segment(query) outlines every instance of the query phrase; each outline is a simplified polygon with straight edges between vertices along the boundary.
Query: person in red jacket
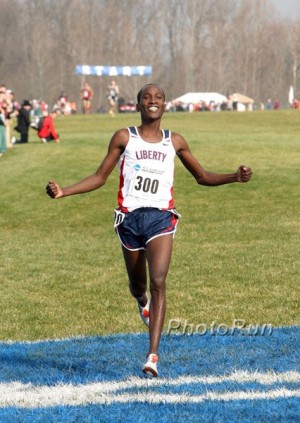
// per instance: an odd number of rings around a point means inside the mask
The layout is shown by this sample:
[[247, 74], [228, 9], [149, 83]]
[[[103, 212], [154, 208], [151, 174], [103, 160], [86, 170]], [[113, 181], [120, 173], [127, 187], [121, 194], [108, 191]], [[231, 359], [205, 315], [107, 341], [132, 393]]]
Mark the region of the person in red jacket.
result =
[[46, 116], [41, 118], [42, 120], [41, 128], [39, 129], [38, 130], [38, 134], [39, 138], [41, 138], [42, 142], [46, 143], [50, 141], [55, 140], [58, 144], [59, 140], [59, 135], [56, 130], [55, 127], [54, 123], [54, 119], [57, 115], [57, 113], [54, 109], [50, 114]]

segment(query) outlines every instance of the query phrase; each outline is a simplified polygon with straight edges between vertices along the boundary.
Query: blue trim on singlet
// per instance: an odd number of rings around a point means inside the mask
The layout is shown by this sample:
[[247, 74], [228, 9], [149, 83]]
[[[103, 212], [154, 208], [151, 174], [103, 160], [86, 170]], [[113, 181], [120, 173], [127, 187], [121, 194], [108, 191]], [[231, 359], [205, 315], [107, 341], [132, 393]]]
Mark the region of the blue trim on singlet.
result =
[[[132, 126], [128, 128], [130, 133], [133, 135], [138, 136], [139, 136], [138, 132], [136, 127]], [[170, 137], [170, 130], [166, 129], [162, 129], [164, 135], [164, 139], [169, 139]]]
[[140, 136], [139, 135], [137, 132], [137, 128], [132, 126], [133, 127], [130, 127], [128, 128], [131, 134], [136, 136]]
[[170, 138], [170, 130], [166, 129], [163, 129], [164, 133], [164, 135], [165, 139], [166, 139]]

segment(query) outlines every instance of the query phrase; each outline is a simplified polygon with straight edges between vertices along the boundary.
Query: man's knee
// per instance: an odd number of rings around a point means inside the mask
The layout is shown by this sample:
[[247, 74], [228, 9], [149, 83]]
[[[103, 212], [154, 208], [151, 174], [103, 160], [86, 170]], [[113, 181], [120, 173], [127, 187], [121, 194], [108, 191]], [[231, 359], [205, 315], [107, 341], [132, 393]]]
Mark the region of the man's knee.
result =
[[129, 284], [129, 288], [131, 293], [133, 297], [138, 298], [142, 296], [145, 292], [146, 291], [146, 287], [144, 283], [134, 284], [130, 281]]
[[163, 275], [159, 275], [155, 277], [152, 277], [150, 280], [150, 291], [153, 293], [164, 293], [166, 289], [166, 277]]

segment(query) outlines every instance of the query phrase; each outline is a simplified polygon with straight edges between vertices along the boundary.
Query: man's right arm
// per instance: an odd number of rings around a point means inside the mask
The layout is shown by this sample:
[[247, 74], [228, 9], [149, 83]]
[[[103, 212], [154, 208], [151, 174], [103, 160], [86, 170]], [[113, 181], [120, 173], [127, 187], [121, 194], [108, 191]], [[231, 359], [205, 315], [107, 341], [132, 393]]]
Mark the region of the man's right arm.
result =
[[49, 180], [46, 191], [49, 196], [56, 199], [72, 195], [80, 194], [92, 191], [101, 187], [105, 184], [108, 177], [116, 165], [127, 144], [129, 138], [128, 129], [121, 129], [114, 134], [109, 144], [108, 151], [104, 159], [95, 173], [72, 185], [62, 188], [53, 180]]

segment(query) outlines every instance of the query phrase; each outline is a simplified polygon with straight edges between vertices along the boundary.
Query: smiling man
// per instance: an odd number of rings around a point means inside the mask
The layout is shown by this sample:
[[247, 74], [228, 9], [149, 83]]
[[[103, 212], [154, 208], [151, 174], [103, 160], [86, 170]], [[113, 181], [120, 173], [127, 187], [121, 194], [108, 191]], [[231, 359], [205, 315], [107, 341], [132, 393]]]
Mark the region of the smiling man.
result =
[[[177, 156], [199, 185], [214, 186], [237, 182], [249, 182], [253, 171], [248, 167], [241, 165], [235, 173], [222, 174], [209, 172], [204, 169], [193, 155], [186, 141], [181, 135], [161, 128], [161, 119], [165, 110], [165, 93], [157, 84], [146, 84], [138, 94], [136, 107], [141, 116], [141, 126], [124, 128], [117, 131], [110, 141], [107, 154], [95, 173], [70, 186], [62, 188], [51, 179], [46, 188], [48, 195], [55, 199], [91, 191], [103, 186], [111, 172], [118, 163], [120, 177], [118, 195], [118, 207], [115, 211], [115, 229], [121, 243], [129, 281], [130, 292], [136, 300], [141, 318], [149, 328], [149, 349], [146, 362], [143, 368], [144, 373], [157, 376], [158, 350], [166, 312], [166, 281], [171, 258], [173, 240], [180, 215], [176, 212], [173, 194], [174, 160]], [[147, 265], [149, 273], [149, 283], [150, 297], [147, 293]]]

